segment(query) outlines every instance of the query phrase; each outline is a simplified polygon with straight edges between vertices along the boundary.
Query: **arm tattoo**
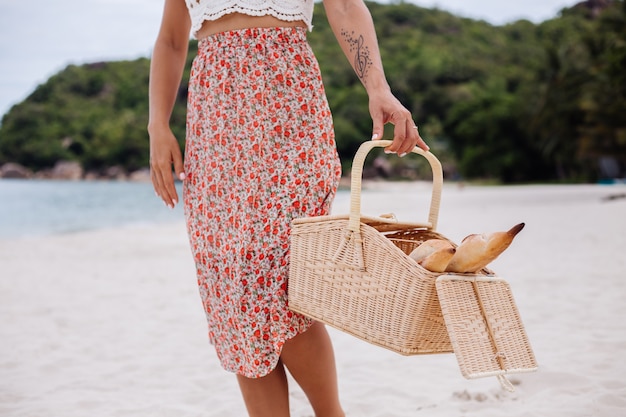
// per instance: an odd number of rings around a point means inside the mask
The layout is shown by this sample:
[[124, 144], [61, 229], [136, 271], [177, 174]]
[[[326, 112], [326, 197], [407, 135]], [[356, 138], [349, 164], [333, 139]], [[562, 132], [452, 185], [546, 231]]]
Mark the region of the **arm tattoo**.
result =
[[350, 50], [354, 55], [353, 67], [358, 77], [364, 82], [369, 69], [372, 65], [372, 61], [370, 57], [370, 52], [368, 47], [364, 45], [364, 39], [362, 34], [355, 38], [355, 34], [354, 31], [350, 32], [342, 29], [341, 34], [345, 41], [349, 44]]

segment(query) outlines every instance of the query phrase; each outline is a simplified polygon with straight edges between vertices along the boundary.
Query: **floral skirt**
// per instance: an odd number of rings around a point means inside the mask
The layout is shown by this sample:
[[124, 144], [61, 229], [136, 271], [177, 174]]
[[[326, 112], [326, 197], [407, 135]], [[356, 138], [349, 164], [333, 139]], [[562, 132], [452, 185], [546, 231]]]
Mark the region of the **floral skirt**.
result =
[[221, 33], [200, 41], [190, 74], [185, 157], [184, 205], [189, 239], [196, 266], [199, 289], [208, 324], [208, 334], [224, 369], [249, 377], [263, 377], [275, 368], [285, 341], [308, 329], [312, 320], [288, 310], [287, 290], [290, 224], [293, 218], [328, 214], [342, 172], [335, 145], [331, 114], [327, 102], [317, 62], [306, 40], [306, 30], [302, 28], [270, 28], [266, 29], [246, 29]]

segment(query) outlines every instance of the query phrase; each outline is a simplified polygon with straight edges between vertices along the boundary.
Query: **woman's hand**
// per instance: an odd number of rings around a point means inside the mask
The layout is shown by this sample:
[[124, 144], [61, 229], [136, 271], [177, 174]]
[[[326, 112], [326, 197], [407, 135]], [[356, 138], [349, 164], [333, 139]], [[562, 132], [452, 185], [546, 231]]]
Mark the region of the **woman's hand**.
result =
[[152, 54], [150, 69], [149, 96], [149, 114], [148, 131], [150, 138], [150, 159], [151, 179], [157, 196], [161, 198], [168, 207], [172, 208], [179, 202], [172, 174], [172, 164], [177, 178], [184, 180], [182, 156], [180, 147], [169, 126], [169, 122], [176, 99], [186, 60], [188, 48], [191, 23], [185, 2], [181, 0], [165, 0], [161, 24]]
[[152, 183], [157, 196], [160, 197], [169, 208], [173, 208], [178, 202], [178, 197], [174, 182], [174, 178], [172, 174], [172, 165], [173, 165], [176, 177], [181, 180], [184, 180], [185, 176], [183, 168], [183, 162], [180, 147], [175, 137], [169, 128], [165, 128], [154, 131], [150, 131], [150, 170]]
[[384, 125], [390, 123], [394, 125], [394, 132], [393, 143], [385, 149], [385, 153], [396, 153], [401, 157], [413, 150], [416, 145], [425, 151], [429, 150], [428, 145], [424, 142], [419, 133], [417, 125], [413, 121], [411, 113], [405, 108], [389, 90], [379, 93], [369, 93], [369, 108], [373, 123], [373, 131], [372, 140], [382, 139], [384, 130]]

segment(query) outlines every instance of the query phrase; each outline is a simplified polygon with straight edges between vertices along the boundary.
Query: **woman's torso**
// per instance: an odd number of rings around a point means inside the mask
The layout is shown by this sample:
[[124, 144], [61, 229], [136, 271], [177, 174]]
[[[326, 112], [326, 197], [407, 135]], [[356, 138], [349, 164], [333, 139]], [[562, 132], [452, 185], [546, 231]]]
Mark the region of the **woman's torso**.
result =
[[239, 13], [232, 13], [221, 17], [216, 20], [205, 20], [200, 29], [196, 32], [195, 37], [199, 40], [220, 32], [257, 27], [261, 28], [274, 27], [307, 27], [306, 23], [302, 20], [294, 21], [289, 21], [281, 20], [273, 16], [268, 15], [264, 16], [252, 16]]

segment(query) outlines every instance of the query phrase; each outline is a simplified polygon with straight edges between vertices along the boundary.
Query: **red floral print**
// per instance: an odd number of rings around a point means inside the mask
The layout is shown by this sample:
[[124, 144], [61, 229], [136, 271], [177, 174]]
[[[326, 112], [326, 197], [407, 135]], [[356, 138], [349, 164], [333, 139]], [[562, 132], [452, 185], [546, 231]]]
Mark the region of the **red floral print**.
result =
[[249, 377], [263, 377], [275, 368], [285, 341], [310, 328], [311, 320], [288, 310], [287, 290], [290, 222], [294, 218], [328, 214], [341, 173], [334, 137], [331, 114], [326, 100], [318, 65], [306, 40], [306, 28], [270, 28], [266, 29], [246, 29], [221, 33], [200, 41], [190, 74], [185, 158], [184, 207], [190, 243], [196, 266], [199, 289], [208, 323], [209, 336], [224, 369]]

